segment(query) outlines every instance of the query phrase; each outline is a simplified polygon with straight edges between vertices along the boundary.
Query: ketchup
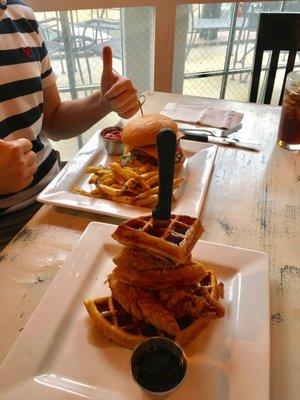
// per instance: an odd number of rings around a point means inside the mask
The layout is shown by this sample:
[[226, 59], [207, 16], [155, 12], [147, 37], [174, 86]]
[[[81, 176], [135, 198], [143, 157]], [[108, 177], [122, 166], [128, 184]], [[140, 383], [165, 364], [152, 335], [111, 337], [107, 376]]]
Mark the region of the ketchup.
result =
[[107, 139], [116, 141], [120, 141], [122, 137], [122, 131], [121, 131], [117, 129], [110, 131], [105, 134], [104, 137]]

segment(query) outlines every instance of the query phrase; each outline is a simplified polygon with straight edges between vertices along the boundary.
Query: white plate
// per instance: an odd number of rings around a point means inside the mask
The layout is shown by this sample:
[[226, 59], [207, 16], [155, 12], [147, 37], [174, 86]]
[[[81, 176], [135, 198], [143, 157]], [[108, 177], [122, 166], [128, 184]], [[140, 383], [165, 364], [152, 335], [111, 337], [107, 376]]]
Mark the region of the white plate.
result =
[[[51, 285], [0, 369], [0, 400], [41, 400], [45, 399], [66, 400], [82, 398], [96, 400], [141, 400], [147, 398], [134, 383], [130, 376], [129, 365], [131, 351], [114, 344], [104, 337], [93, 325], [82, 303], [84, 299], [108, 294], [109, 290], [105, 280], [113, 265], [111, 259], [120, 250], [120, 246], [110, 238], [116, 226], [100, 223], [91, 223], [83, 235], [77, 247], [69, 257]], [[212, 264], [225, 288], [225, 300], [226, 315], [223, 319], [213, 321], [203, 333], [185, 348], [188, 359], [188, 371], [186, 379], [181, 387], [170, 396], [170, 400], [194, 400], [198, 399], [221, 400], [267, 400], [269, 396], [269, 277], [268, 256], [263, 253], [206, 242], [200, 240], [194, 248], [193, 257], [202, 260], [207, 266]]]
[[[66, 166], [50, 184], [42, 191], [38, 197], [39, 202], [47, 203], [77, 209], [84, 210], [125, 219], [137, 217], [142, 214], [149, 213], [149, 209], [115, 202], [103, 199], [98, 199], [70, 192], [73, 186], [79, 186], [88, 191], [93, 187], [88, 184], [89, 175], [85, 174], [85, 167], [100, 164], [106, 165], [114, 159], [119, 158], [108, 156], [103, 146], [103, 142], [97, 132], [91, 139], [71, 161]], [[217, 146], [205, 143], [182, 140], [181, 142], [182, 146], [185, 150], [186, 160], [181, 173], [186, 179], [179, 189], [176, 194], [179, 198], [174, 204], [172, 211], [177, 214], [187, 214], [195, 217], [199, 216], [209, 182], [217, 149]]]

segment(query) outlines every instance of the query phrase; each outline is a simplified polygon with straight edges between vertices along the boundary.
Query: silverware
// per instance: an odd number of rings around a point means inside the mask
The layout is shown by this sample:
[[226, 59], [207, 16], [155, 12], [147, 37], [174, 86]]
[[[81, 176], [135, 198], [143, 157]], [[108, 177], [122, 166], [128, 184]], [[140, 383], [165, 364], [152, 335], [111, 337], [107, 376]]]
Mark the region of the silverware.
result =
[[243, 142], [238, 139], [231, 138], [225, 137], [217, 137], [214, 135], [210, 135], [206, 133], [195, 133], [188, 131], [182, 130], [185, 135], [184, 139], [188, 140], [204, 142], [208, 142], [220, 145], [231, 146], [237, 147], [249, 150], [256, 151], [260, 151], [260, 144], [255, 142]]
[[235, 132], [236, 132], [242, 128], [242, 124], [241, 124], [229, 129], [216, 128], [212, 127], [190, 127], [186, 128], [179, 126], [180, 131], [185, 132], [185, 131], [190, 132], [196, 132], [194, 133], [200, 132], [204, 132], [216, 137], [227, 137]]
[[176, 135], [171, 129], [164, 129], [159, 132], [156, 138], [158, 157], [159, 186], [158, 197], [158, 202], [152, 211], [153, 225], [160, 227], [167, 226], [169, 223], [171, 215], [172, 192], [173, 186], [174, 166], [176, 147]]

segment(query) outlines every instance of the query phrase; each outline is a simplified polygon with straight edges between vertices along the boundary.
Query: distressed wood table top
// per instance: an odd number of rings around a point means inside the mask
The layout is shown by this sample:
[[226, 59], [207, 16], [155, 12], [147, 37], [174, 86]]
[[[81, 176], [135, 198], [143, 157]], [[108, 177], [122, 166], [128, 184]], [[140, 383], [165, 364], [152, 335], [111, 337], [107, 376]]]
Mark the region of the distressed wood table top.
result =
[[[271, 297], [270, 301], [271, 347], [271, 398], [278, 400], [297, 400], [300, 392], [300, 310], [299, 306], [300, 276], [300, 154], [281, 149], [275, 144], [281, 108], [262, 105], [199, 98], [172, 94], [148, 92], [146, 102], [143, 107], [146, 114], [159, 112], [167, 102], [177, 102], [207, 105], [244, 112], [243, 129], [236, 135], [245, 141], [249, 139], [261, 142], [262, 150], [258, 153], [233, 148], [219, 147], [210, 184], [200, 218], [206, 230], [201, 239], [266, 252], [270, 258], [270, 281]], [[118, 224], [120, 220], [95, 214], [48, 206], [44, 206], [0, 255], [0, 357], [1, 363], [17, 338], [50, 283], [87, 226], [92, 220]]]

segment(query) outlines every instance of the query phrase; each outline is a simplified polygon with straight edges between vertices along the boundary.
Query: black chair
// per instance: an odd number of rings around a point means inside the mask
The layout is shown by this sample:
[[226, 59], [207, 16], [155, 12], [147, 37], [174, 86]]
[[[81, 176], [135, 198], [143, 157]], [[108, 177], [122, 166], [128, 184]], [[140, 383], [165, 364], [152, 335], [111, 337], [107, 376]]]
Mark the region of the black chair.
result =
[[263, 100], [264, 104], [270, 104], [272, 96], [280, 51], [289, 51], [279, 103], [281, 105], [283, 100], [284, 88], [287, 74], [293, 70], [294, 68], [297, 51], [300, 51], [300, 13], [261, 13], [260, 18], [256, 44], [255, 59], [252, 75], [252, 81], [250, 95], [250, 102], [256, 102], [257, 98], [262, 65], [263, 55], [264, 51], [272, 51], [272, 53], [266, 86]]

